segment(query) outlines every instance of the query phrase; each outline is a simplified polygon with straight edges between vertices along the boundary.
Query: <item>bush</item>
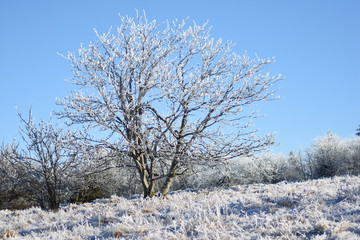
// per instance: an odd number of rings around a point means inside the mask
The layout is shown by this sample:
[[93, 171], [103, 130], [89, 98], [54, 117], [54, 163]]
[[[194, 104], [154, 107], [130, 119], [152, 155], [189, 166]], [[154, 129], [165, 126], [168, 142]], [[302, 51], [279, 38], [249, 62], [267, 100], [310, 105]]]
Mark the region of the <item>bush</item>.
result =
[[331, 177], [339, 175], [351, 175], [360, 173], [360, 137], [354, 138], [342, 139], [335, 135], [329, 132], [324, 136], [316, 139], [311, 147], [308, 151], [304, 159], [307, 168], [306, 171], [308, 176], [313, 179], [325, 177]]

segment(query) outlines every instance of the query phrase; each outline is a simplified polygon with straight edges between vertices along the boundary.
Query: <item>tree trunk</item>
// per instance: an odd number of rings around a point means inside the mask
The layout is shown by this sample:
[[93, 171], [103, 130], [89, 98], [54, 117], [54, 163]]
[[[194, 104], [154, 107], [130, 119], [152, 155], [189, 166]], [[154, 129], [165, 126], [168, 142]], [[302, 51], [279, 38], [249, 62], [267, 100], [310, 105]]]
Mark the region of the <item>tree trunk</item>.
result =
[[155, 196], [155, 194], [154, 185], [152, 184], [150, 184], [149, 187], [145, 188], [147, 189], [144, 188], [144, 198], [146, 198], [150, 197], [150, 198]]
[[141, 184], [142, 182], [143, 192], [144, 198], [151, 197], [152, 197], [155, 195], [155, 191], [154, 187], [155, 187], [153, 176], [153, 173], [149, 172], [145, 164], [145, 156], [142, 154], [133, 154], [135, 155], [134, 160], [138, 171], [140, 176]]
[[153, 180], [150, 180], [150, 183], [147, 177], [148, 174], [146, 170], [141, 175], [141, 180], [143, 188], [143, 192], [144, 198], [153, 197], [155, 195], [154, 182]]
[[53, 210], [59, 208], [59, 203], [56, 188], [56, 184], [52, 182], [51, 175], [48, 169], [45, 169], [45, 176], [46, 190], [47, 196], [48, 208], [49, 208]]
[[166, 196], [169, 192], [174, 182], [176, 175], [176, 169], [178, 164], [178, 160], [175, 159], [172, 163], [172, 164], [169, 170], [169, 173], [164, 184], [162, 188], [161, 193], [162, 196]]
[[174, 169], [172, 172], [171, 170], [171, 172], [166, 179], [166, 180], [163, 186], [161, 193], [162, 196], [166, 196], [169, 192], [171, 188], [172, 184], [173, 185], [176, 175], [176, 173]]

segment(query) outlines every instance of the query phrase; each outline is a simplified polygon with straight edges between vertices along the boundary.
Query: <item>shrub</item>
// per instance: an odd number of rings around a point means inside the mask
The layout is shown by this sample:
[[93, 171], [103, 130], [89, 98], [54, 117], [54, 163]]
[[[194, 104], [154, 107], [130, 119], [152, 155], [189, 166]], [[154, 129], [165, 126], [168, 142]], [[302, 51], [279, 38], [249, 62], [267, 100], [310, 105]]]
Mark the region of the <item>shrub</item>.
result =
[[360, 138], [356, 138], [342, 139], [335, 135], [330, 132], [329, 131], [326, 135], [315, 140], [313, 144], [308, 151], [304, 159], [307, 168], [306, 171], [310, 178], [332, 177], [337, 175], [358, 174], [360, 173]]

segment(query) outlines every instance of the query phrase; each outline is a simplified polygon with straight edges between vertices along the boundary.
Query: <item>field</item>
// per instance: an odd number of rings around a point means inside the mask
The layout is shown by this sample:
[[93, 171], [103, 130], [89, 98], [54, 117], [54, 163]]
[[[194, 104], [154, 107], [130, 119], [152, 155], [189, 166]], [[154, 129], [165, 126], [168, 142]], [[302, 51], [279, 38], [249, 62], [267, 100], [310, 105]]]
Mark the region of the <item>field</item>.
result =
[[286, 239], [360, 239], [360, 177], [346, 176], [315, 180], [305, 182], [291, 183], [283, 182], [271, 185], [260, 184], [250, 185], [244, 185], [197, 191], [181, 191], [172, 193], [165, 199], [161, 198], [143, 199], [139, 197], [124, 198], [114, 196], [109, 199], [103, 199], [80, 205], [73, 204], [62, 207], [57, 212], [45, 211], [38, 208], [32, 208], [25, 210], [12, 211], [8, 210], [0, 211], [0, 238], [19, 239], [137, 239]]

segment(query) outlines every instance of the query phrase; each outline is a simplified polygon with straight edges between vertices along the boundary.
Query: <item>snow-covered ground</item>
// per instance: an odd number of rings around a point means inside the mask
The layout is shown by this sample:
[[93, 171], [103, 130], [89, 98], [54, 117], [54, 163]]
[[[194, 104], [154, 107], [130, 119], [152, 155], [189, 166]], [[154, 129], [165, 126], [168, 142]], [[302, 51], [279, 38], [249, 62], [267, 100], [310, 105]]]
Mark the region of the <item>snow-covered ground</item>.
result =
[[165, 199], [159, 198], [147, 199], [114, 197], [80, 205], [69, 205], [56, 212], [49, 212], [36, 208], [19, 211], [12, 211], [8, 210], [0, 211], [0, 238], [21, 239], [171, 239], [323, 239], [360, 239], [360, 177], [351, 176], [316, 180], [299, 183], [281, 183], [273, 185], [264, 185], [260, 184], [239, 186], [211, 190], [193, 191], [182, 191], [171, 194]]

